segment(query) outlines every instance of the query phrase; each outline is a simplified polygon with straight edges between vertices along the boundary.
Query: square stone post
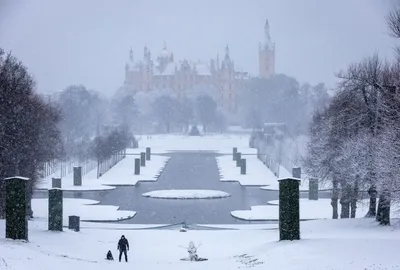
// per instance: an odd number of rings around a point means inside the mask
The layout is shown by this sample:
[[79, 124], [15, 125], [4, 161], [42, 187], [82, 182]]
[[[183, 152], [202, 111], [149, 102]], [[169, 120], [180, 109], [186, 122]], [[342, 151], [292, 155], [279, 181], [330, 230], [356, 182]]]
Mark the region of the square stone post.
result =
[[61, 182], [61, 178], [52, 178], [52, 188], [61, 188], [62, 186]]
[[28, 240], [28, 214], [27, 210], [28, 202], [28, 184], [29, 178], [16, 176], [5, 179], [6, 191], [6, 238], [16, 239], [21, 240]]
[[141, 162], [140, 158], [135, 158], [135, 165], [134, 169], [135, 171], [135, 175], [140, 175], [140, 165], [141, 167], [140, 160]]
[[146, 160], [149, 161], [151, 160], [151, 148], [150, 147], [146, 147]]
[[50, 189], [49, 191], [48, 208], [48, 229], [52, 231], [63, 231], [63, 191], [60, 189]]
[[247, 166], [246, 161], [246, 159], [241, 159], [240, 170], [241, 168], [241, 174], [244, 175], [246, 174], [246, 166], [247, 168], [246, 164]]
[[146, 166], [146, 154], [145, 152], [141, 152], [140, 157], [140, 164], [142, 167]]
[[233, 161], [237, 160], [236, 159], [236, 154], [238, 150], [237, 151], [237, 147], [234, 147], [233, 150]]
[[241, 153], [239, 152], [236, 153], [236, 159], [235, 157], [236, 163], [236, 167], [239, 167], [240, 166], [241, 158]]
[[80, 230], [80, 217], [78, 216], [69, 216], [69, 221], [68, 228], [71, 230], [75, 230], [73, 231], [79, 232]]
[[318, 192], [319, 188], [318, 179], [314, 178], [310, 178], [309, 181], [309, 200], [318, 200], [319, 195]]
[[283, 179], [279, 179], [279, 226], [280, 240], [300, 240], [300, 211], [299, 200], [300, 194], [299, 190], [300, 180], [292, 178], [287, 178]]
[[73, 170], [73, 176], [74, 186], [82, 186], [82, 168], [80, 167], [74, 167]]
[[301, 179], [301, 168], [299, 167], [293, 167], [292, 170], [292, 177], [295, 178]]

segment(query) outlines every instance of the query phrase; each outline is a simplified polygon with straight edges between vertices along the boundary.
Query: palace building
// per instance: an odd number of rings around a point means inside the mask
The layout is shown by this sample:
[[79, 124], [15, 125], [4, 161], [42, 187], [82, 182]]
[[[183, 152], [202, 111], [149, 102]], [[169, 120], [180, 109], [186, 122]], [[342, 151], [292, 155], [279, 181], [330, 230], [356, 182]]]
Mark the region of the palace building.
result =
[[[125, 76], [124, 89], [131, 93], [135, 93], [143, 91], [147, 92], [154, 90], [167, 89], [175, 91], [178, 97], [186, 95], [191, 89], [204, 87], [211, 88], [218, 92], [220, 104], [226, 110], [234, 113], [237, 109], [236, 94], [245, 84], [250, 77], [248, 73], [236, 71], [234, 62], [231, 58], [228, 45], [226, 46], [224, 56], [220, 59], [219, 55], [207, 62], [196, 61], [192, 61], [185, 59], [177, 61], [174, 57], [174, 53], [168, 50], [165, 42], [162, 50], [153, 61], [150, 49], [145, 46], [143, 52], [142, 59], [134, 60], [132, 48], [130, 51], [129, 59], [125, 66]], [[275, 45], [271, 42], [268, 19], [264, 27], [264, 41], [259, 44], [259, 76], [262, 78], [268, 78], [275, 74]]]

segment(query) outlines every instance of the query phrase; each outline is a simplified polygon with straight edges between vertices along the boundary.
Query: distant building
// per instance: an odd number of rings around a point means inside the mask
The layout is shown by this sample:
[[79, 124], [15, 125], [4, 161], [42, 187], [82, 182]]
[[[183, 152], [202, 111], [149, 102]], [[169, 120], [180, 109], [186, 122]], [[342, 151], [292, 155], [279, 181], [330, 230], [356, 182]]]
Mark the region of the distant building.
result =
[[[157, 89], [168, 89], [176, 91], [178, 97], [185, 96], [188, 92], [195, 88], [204, 87], [211, 88], [219, 93], [221, 106], [228, 111], [234, 113], [237, 111], [237, 102], [236, 98], [238, 90], [242, 89], [250, 76], [247, 72], [240, 72], [235, 69], [234, 61], [230, 57], [229, 47], [226, 45], [224, 57], [220, 60], [218, 54], [215, 59], [212, 59], [208, 62], [184, 60], [176, 61], [172, 52], [168, 50], [165, 42], [163, 48], [153, 62], [151, 51], [145, 46], [143, 52], [143, 58], [140, 60], [134, 60], [132, 48], [130, 51], [129, 59], [125, 66], [125, 74], [124, 89], [130, 93], [145, 92], [151, 91]], [[264, 27], [265, 35], [265, 41], [259, 45], [259, 76], [263, 78], [267, 78], [275, 74], [275, 46], [270, 39], [268, 19]]]

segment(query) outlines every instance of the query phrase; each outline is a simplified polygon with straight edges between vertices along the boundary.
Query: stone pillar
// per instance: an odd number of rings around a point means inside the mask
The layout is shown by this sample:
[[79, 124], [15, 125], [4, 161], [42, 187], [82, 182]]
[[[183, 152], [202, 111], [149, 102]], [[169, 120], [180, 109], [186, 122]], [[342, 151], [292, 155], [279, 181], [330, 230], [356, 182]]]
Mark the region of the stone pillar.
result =
[[310, 178], [309, 181], [309, 200], [318, 200], [318, 191], [319, 187], [318, 183], [318, 179], [314, 178]]
[[74, 186], [82, 186], [82, 167], [74, 167], [73, 170], [73, 178]]
[[149, 161], [151, 160], [151, 148], [150, 147], [146, 147], [146, 160]]
[[141, 152], [140, 157], [140, 164], [142, 167], [146, 166], [146, 154], [145, 152]]
[[299, 197], [300, 193], [299, 190], [300, 180], [292, 178], [288, 178], [279, 180], [279, 226], [280, 240], [300, 240], [300, 214]]
[[62, 186], [61, 182], [61, 178], [52, 178], [52, 188], [61, 188]]
[[241, 168], [241, 174], [244, 175], [246, 174], [246, 164], [247, 166], [246, 161], [246, 159], [241, 159], [241, 165], [240, 170]]
[[63, 231], [63, 191], [60, 189], [50, 189], [49, 191], [48, 208], [48, 229], [52, 231]]
[[242, 153], [238, 152], [236, 154], [236, 160], [235, 158], [236, 162], [236, 167], [239, 167], [240, 166], [241, 158], [241, 154]]
[[28, 202], [28, 184], [29, 178], [14, 176], [16, 177], [5, 178], [6, 192], [6, 238], [16, 239], [21, 240], [28, 240], [28, 214], [27, 210]]
[[233, 150], [233, 159], [235, 162], [236, 159], [237, 147], [234, 147]]
[[69, 221], [68, 228], [71, 230], [75, 230], [73, 231], [79, 232], [80, 230], [80, 217], [78, 216], [69, 216]]
[[293, 167], [292, 170], [292, 177], [295, 178], [301, 179], [301, 168], [299, 167]]
[[134, 169], [135, 171], [135, 175], [140, 175], [140, 165], [141, 167], [140, 160], [141, 162], [140, 158], [135, 158], [135, 165]]

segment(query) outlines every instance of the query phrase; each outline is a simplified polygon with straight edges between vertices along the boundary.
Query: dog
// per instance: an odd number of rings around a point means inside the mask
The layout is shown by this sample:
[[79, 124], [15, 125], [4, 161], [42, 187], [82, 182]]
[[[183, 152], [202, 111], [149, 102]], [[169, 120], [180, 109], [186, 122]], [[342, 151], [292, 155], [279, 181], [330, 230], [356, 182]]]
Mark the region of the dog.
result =
[[113, 261], [114, 260], [113, 257], [111, 250], [110, 250], [107, 252], [106, 259], [107, 260]]

